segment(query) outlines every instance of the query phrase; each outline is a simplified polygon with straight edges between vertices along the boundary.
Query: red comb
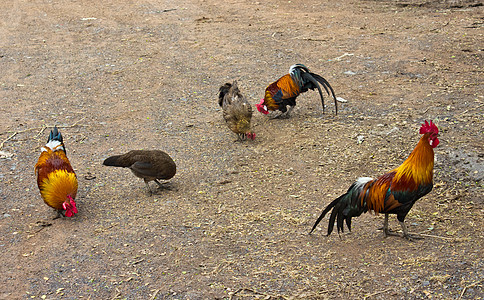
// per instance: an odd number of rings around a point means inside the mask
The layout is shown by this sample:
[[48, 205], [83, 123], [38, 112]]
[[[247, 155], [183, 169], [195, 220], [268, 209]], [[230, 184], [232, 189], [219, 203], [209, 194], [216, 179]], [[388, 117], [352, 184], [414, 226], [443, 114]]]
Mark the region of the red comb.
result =
[[270, 112], [266, 109], [268, 108], [263, 104], [265, 103], [265, 99], [261, 99], [261, 102], [259, 104], [255, 104], [256, 107], [258, 111], [264, 114], [268, 114]]
[[420, 134], [424, 134], [430, 132], [437, 134], [438, 134], [439, 131], [436, 125], [430, 119], [430, 123], [427, 121], [423, 124], [422, 125], [419, 132]]

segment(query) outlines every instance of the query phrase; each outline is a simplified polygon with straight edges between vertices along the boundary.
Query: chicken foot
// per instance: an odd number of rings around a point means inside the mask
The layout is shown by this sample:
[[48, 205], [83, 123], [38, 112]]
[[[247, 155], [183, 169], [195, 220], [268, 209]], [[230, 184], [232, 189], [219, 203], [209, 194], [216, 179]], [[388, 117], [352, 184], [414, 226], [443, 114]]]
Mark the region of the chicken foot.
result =
[[[385, 218], [384, 223], [382, 228], [384, 235], [385, 239], [388, 236], [400, 236], [399, 234], [392, 231], [388, 228], [388, 214], [385, 214]], [[400, 222], [401, 228], [402, 226], [403, 237], [410, 241], [416, 239], [424, 239], [421, 237], [409, 234], [408, 231], [407, 227], [404, 221], [402, 222]]]

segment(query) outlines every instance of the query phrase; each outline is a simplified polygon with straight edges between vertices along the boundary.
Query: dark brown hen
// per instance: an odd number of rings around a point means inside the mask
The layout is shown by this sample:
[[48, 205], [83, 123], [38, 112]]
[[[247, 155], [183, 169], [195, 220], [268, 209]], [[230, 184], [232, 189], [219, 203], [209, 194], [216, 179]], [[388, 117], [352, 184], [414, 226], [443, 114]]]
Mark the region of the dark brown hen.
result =
[[121, 155], [112, 156], [103, 161], [103, 165], [129, 168], [135, 176], [144, 179], [146, 185], [151, 195], [152, 192], [148, 183], [149, 181], [153, 181], [161, 187], [162, 186], [158, 179], [169, 180], [176, 174], [176, 165], [172, 158], [165, 152], [158, 150], [133, 150], [125, 154]]

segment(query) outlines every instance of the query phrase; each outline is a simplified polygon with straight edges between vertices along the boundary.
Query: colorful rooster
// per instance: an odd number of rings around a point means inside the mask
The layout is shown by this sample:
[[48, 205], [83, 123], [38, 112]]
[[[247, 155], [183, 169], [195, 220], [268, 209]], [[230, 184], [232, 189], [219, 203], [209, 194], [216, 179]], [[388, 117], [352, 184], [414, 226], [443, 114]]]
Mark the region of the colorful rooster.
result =
[[[320, 87], [320, 83], [330, 96], [330, 90], [335, 103], [335, 111], [337, 115], [337, 100], [333, 89], [326, 79], [317, 74], [313, 73], [305, 66], [301, 64], [295, 64], [290, 67], [289, 72], [290, 73], [283, 76], [275, 82], [271, 84], [266, 88], [264, 97], [259, 104], [255, 104], [258, 111], [264, 114], [268, 114], [271, 111], [275, 111], [279, 110], [281, 113], [275, 117], [283, 116], [285, 117], [289, 117], [290, 113], [296, 104], [296, 99], [300, 94], [305, 92], [309, 89], [313, 90], [317, 88], [321, 98], [324, 113], [325, 108], [323, 95]], [[288, 104], [290, 108], [287, 110]]]
[[399, 167], [376, 179], [365, 177], [360, 178], [350, 186], [347, 192], [336, 199], [327, 206], [316, 221], [310, 233], [312, 232], [327, 213], [332, 209], [328, 227], [328, 235], [330, 235], [336, 220], [338, 233], [344, 231], [343, 222], [346, 221], [347, 228], [351, 231], [351, 219], [369, 211], [373, 211], [377, 214], [384, 213], [385, 217], [383, 228], [384, 236], [393, 235], [388, 228], [388, 214], [396, 214], [405, 238], [411, 239], [404, 221], [406, 216], [416, 201], [431, 191], [433, 187], [434, 148], [439, 144], [437, 127], [434, 123], [425, 121], [419, 132], [423, 135], [415, 148], [407, 159]]
[[63, 137], [55, 126], [49, 136], [47, 144], [41, 150], [41, 154], [35, 166], [35, 170], [37, 177], [37, 182], [42, 198], [47, 205], [55, 209], [58, 213], [57, 217], [61, 216], [71, 217], [78, 212], [75, 200], [78, 187], [78, 183], [76, 175], [66, 155], [65, 148], [63, 141]]

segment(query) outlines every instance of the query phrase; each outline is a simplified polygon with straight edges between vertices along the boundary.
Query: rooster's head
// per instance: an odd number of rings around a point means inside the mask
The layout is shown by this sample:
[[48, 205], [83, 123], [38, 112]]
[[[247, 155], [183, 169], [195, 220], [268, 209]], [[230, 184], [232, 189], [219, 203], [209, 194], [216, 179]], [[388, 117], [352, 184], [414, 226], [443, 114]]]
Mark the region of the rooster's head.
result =
[[264, 114], [268, 114], [269, 112], [267, 106], [265, 104], [265, 99], [261, 99], [261, 102], [260, 103], [255, 105], [258, 111]]
[[70, 194], [66, 197], [68, 198], [62, 205], [62, 206], [65, 211], [65, 216], [67, 217], [71, 217], [78, 212], [76, 205], [76, 203]]
[[430, 133], [429, 137], [429, 141], [430, 145], [434, 148], [439, 144], [438, 133], [439, 131], [436, 125], [431, 121], [430, 120], [430, 124], [428, 121], [425, 121], [425, 123], [421, 125], [421, 127], [419, 133], [422, 134]]

